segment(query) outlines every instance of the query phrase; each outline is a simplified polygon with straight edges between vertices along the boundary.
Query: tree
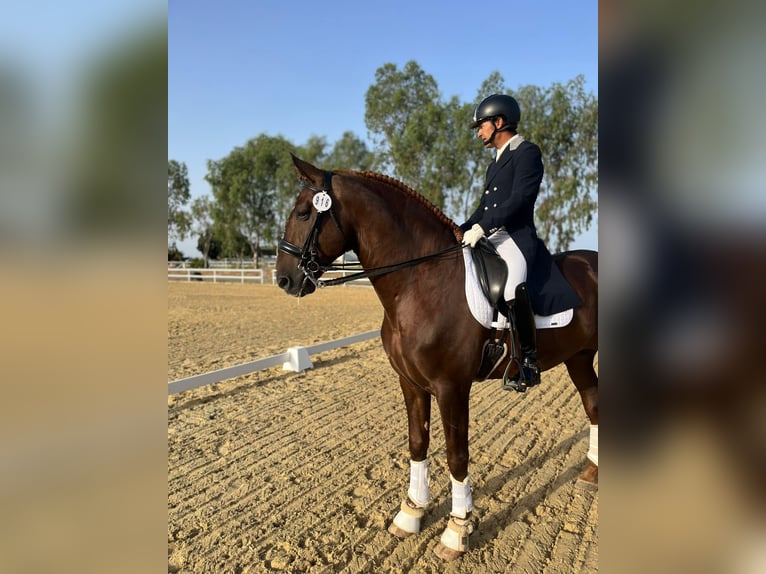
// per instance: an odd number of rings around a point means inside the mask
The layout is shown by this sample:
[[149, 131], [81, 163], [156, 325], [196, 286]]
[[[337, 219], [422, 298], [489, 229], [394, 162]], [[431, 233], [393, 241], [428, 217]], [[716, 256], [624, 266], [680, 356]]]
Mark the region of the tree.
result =
[[433, 77], [423, 71], [415, 61], [409, 61], [400, 72], [393, 63], [386, 64], [376, 70], [375, 82], [366, 92], [365, 122], [375, 142], [381, 163], [380, 168], [391, 171], [393, 175], [414, 188], [440, 208], [444, 206], [444, 192], [441, 168], [445, 166], [444, 159], [436, 151], [440, 132], [445, 131], [446, 114], [440, 102], [438, 87]]
[[226, 258], [234, 258], [239, 259], [241, 264], [243, 258], [255, 255], [252, 249], [252, 245], [246, 236], [240, 233], [235, 233], [222, 247], [220, 255]]
[[485, 176], [488, 163], [494, 158], [492, 152], [486, 150], [476, 137], [475, 131], [469, 128], [476, 108], [483, 99], [493, 93], [507, 93], [503, 78], [496, 70], [486, 79], [482, 83], [473, 102], [460, 105], [452, 108], [453, 122], [454, 129], [450, 139], [456, 157], [455, 162], [461, 166], [462, 171], [455, 181], [448, 205], [450, 214], [461, 222], [466, 220], [472, 212], [483, 190]]
[[342, 169], [364, 171], [373, 169], [374, 163], [374, 154], [368, 149], [366, 144], [351, 131], [347, 131], [342, 134], [341, 140], [336, 141], [330, 153], [324, 163], [331, 169]]
[[472, 130], [466, 130], [464, 126], [472, 117], [474, 109], [483, 98], [494, 93], [508, 93], [518, 100], [522, 112], [519, 133], [524, 137], [540, 146], [545, 168], [545, 174], [536, 205], [535, 216], [538, 234], [553, 252], [566, 250], [577, 235], [588, 228], [597, 209], [597, 202], [594, 198], [597, 180], [597, 164], [598, 102], [594, 95], [584, 93], [584, 76], [578, 76], [565, 84], [555, 83], [547, 88], [529, 85], [520, 87], [516, 92], [506, 89], [502, 75], [494, 72], [482, 84], [473, 105], [453, 108], [453, 113], [463, 116], [463, 125], [457, 122], [452, 139], [455, 161], [465, 168], [465, 172], [457, 171], [451, 175], [468, 192], [461, 195], [459, 185], [448, 194], [450, 210], [457, 214], [462, 222], [469, 215], [481, 194], [487, 165], [492, 158], [476, 138]]
[[441, 160], [439, 171], [444, 192], [444, 212], [461, 223], [469, 216], [479, 189], [483, 184], [483, 176], [486, 169], [487, 157], [481, 147], [476, 145], [476, 139], [470, 127], [470, 120], [475, 106], [461, 102], [454, 96], [445, 106], [445, 129], [441, 132], [437, 143], [436, 152]]
[[552, 251], [566, 250], [577, 235], [588, 228], [598, 205], [593, 196], [596, 192], [598, 149], [598, 103], [596, 97], [584, 91], [584, 77], [580, 75], [564, 84], [556, 83], [547, 88], [532, 86], [521, 87], [515, 95], [522, 110], [519, 132], [526, 138], [540, 146], [545, 168], [545, 175], [536, 206], [536, 223], [539, 234]]
[[183, 209], [190, 198], [190, 187], [187, 166], [175, 160], [168, 160], [168, 237], [170, 245], [175, 246], [177, 240], [184, 240], [189, 230], [191, 222], [189, 213]]
[[198, 250], [203, 256], [205, 269], [209, 264], [209, 259], [214, 238], [213, 206], [207, 196], [203, 196], [194, 200], [191, 205], [191, 228], [196, 234], [198, 238], [197, 246]]
[[299, 147], [296, 153], [303, 159], [315, 165], [322, 165], [327, 155], [326, 151], [328, 146], [327, 140], [325, 136], [310, 135], [306, 143]]
[[185, 259], [183, 253], [174, 245], [168, 246], [168, 255], [167, 259], [170, 263], [170, 261], [184, 261]]
[[198, 252], [205, 254], [205, 259], [204, 264], [206, 268], [209, 266], [209, 259], [218, 260], [223, 252], [223, 247], [220, 241], [219, 242], [213, 234], [209, 238], [205, 236], [198, 236], [197, 246]]
[[243, 253], [239, 243], [241, 237], [245, 238], [252, 253], [257, 255], [262, 241], [274, 241], [286, 218], [281, 209], [281, 205], [288, 194], [288, 187], [294, 189], [295, 173], [288, 170], [289, 152], [293, 149], [291, 144], [281, 136], [273, 137], [261, 134], [241, 147], [237, 147], [227, 156], [217, 161], [208, 161], [208, 173], [204, 178], [210, 183], [215, 201], [215, 207], [212, 212], [214, 221], [221, 231], [225, 250]]

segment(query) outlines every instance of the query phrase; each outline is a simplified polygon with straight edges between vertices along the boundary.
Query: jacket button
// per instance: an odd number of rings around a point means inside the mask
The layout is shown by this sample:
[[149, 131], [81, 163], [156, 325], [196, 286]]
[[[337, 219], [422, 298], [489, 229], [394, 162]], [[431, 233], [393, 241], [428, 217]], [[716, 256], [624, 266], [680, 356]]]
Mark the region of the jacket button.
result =
[[488, 210], [488, 207], [485, 206], [484, 209], [485, 211]]
[[485, 194], [489, 194], [489, 190], [487, 190], [486, 189]]
[[497, 207], [497, 206], [496, 202], [494, 205], [493, 203], [493, 207]]
[[495, 187], [494, 186], [493, 191], [497, 191], [497, 187]]

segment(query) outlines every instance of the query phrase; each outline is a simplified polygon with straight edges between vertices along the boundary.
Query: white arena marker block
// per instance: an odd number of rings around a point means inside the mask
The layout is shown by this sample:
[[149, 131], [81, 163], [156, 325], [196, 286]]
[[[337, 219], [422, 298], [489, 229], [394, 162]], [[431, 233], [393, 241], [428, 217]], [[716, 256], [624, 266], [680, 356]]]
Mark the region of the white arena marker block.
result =
[[299, 372], [313, 367], [308, 351], [305, 347], [291, 347], [287, 349], [288, 361], [283, 363], [283, 370]]

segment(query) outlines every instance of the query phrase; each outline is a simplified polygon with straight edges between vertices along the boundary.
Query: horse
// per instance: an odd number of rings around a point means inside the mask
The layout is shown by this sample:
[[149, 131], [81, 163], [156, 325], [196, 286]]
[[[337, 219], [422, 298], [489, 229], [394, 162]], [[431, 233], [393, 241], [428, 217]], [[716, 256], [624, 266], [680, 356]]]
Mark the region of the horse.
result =
[[[471, 516], [473, 505], [468, 468], [469, 395], [482, 359], [482, 349], [490, 331], [473, 318], [466, 300], [462, 234], [456, 224], [424, 197], [394, 178], [372, 172], [322, 170], [292, 155], [301, 187], [280, 240], [276, 265], [277, 284], [290, 296], [301, 297], [340, 280], [321, 280], [322, 273], [333, 268], [332, 262], [348, 251], [355, 252], [364, 271], [356, 275], [368, 277], [384, 309], [380, 339], [393, 369], [398, 375], [407, 411], [410, 460], [410, 481], [407, 494], [388, 531], [401, 538], [417, 534], [430, 499], [428, 461], [431, 397], [435, 398], [443, 424], [452, 491], [452, 513], [435, 551], [442, 559], [453, 560], [465, 554], [474, 525]], [[557, 264], [582, 301], [568, 326], [537, 331], [538, 362], [542, 372], [564, 362], [592, 426], [587, 462], [576, 484], [597, 490], [598, 378], [593, 366], [598, 347], [597, 318], [597, 252], [580, 250], [554, 255]], [[487, 378], [501, 378], [510, 360], [507, 356]]]

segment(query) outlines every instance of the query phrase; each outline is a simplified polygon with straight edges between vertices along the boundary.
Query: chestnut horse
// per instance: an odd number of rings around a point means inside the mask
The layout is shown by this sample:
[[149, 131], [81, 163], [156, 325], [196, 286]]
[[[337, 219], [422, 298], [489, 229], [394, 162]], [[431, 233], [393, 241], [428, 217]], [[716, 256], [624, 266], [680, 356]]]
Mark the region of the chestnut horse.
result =
[[[436, 553], [447, 560], [461, 556], [468, 548], [473, 503], [468, 472], [469, 394], [481, 362], [482, 348], [490, 333], [471, 315], [464, 291], [465, 268], [459, 228], [425, 198], [392, 178], [370, 172], [324, 171], [292, 156], [302, 184], [279, 246], [276, 268], [278, 285], [290, 295], [300, 297], [311, 294], [316, 288], [341, 281], [320, 279], [322, 272], [336, 268], [331, 264], [341, 255], [353, 249], [383, 306], [382, 343], [394, 370], [398, 373], [408, 415], [410, 462], [409, 492], [389, 530], [400, 538], [420, 532], [420, 522], [430, 498], [427, 456], [432, 395], [436, 400], [443, 423], [452, 488], [452, 512]], [[593, 364], [597, 348], [597, 252], [575, 251], [555, 256], [556, 263], [582, 300], [568, 326], [537, 331], [538, 361], [542, 371], [564, 362], [580, 396], [591, 425], [591, 443], [587, 465], [577, 483], [595, 488], [597, 484], [597, 438], [598, 412], [597, 377]], [[508, 362], [507, 357], [488, 378], [501, 378]]]

